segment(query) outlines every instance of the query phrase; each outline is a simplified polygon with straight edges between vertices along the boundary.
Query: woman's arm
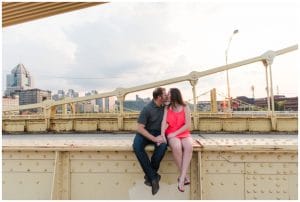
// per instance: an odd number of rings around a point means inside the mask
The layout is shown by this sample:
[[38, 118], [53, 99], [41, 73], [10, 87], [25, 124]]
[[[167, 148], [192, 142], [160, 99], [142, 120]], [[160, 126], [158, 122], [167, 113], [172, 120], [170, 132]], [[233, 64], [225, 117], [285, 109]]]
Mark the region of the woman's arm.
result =
[[191, 126], [191, 119], [190, 110], [188, 104], [186, 104], [185, 108], [184, 106], [185, 116], [185, 124], [180, 128], [174, 132], [169, 135], [168, 134], [168, 139], [174, 137], [175, 137], [179, 134], [187, 130], [190, 130]]

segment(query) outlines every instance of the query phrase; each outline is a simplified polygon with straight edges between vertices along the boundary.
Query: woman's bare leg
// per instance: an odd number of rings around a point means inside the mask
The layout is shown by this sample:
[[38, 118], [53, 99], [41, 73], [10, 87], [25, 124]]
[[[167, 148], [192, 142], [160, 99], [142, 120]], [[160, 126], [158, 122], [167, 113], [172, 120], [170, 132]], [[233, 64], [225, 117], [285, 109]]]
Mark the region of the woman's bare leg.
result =
[[172, 154], [179, 171], [181, 173], [182, 157], [182, 148], [180, 139], [176, 138], [172, 138], [168, 140], [169, 146], [170, 146], [172, 150]]
[[183, 148], [182, 161], [180, 177], [180, 181], [184, 181], [185, 180], [187, 171], [189, 167], [192, 156], [193, 149], [192, 144], [192, 138], [190, 137], [185, 138], [181, 139], [181, 143]]

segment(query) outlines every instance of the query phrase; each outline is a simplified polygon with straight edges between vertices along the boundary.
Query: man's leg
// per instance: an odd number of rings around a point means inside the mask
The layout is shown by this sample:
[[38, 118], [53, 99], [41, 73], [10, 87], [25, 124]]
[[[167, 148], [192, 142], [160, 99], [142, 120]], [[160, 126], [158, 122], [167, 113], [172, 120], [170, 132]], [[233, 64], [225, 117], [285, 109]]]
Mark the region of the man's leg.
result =
[[160, 166], [160, 163], [164, 156], [167, 149], [167, 144], [165, 143], [161, 144], [159, 146], [155, 145], [155, 150], [154, 148], [153, 154], [151, 158], [151, 165], [154, 170], [155, 170], [157, 176], [157, 172]]
[[148, 156], [145, 150], [146, 145], [150, 144], [154, 144], [153, 143], [145, 138], [141, 135], [140, 134], [136, 134], [133, 144], [133, 149], [142, 168], [146, 176], [151, 180], [155, 179], [156, 175], [156, 173], [154, 169], [152, 167]]

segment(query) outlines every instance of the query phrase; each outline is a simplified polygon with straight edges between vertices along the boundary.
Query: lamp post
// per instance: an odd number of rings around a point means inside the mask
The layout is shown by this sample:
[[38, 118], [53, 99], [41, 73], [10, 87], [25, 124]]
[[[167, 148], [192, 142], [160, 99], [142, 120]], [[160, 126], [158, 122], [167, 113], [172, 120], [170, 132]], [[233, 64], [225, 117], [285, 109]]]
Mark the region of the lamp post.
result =
[[[238, 29], [237, 29], [235, 30], [234, 30], [231, 36], [230, 36], [227, 48], [225, 51], [225, 56], [226, 66], [228, 63], [228, 53], [230, 45], [231, 42], [234, 35], [238, 33]], [[230, 90], [229, 81], [228, 70], [226, 70], [227, 86], [227, 91], [228, 107], [229, 111], [231, 111], [230, 95]]]

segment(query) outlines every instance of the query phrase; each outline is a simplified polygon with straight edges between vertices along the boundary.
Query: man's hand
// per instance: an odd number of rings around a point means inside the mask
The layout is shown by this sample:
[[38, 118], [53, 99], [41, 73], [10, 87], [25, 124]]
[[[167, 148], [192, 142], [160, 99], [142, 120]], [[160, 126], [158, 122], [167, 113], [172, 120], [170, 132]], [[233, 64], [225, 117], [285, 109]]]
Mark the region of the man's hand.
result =
[[157, 145], [158, 146], [163, 143], [166, 143], [166, 141], [163, 135], [158, 135], [160, 136], [154, 137], [154, 141], [152, 142], [155, 142]]

